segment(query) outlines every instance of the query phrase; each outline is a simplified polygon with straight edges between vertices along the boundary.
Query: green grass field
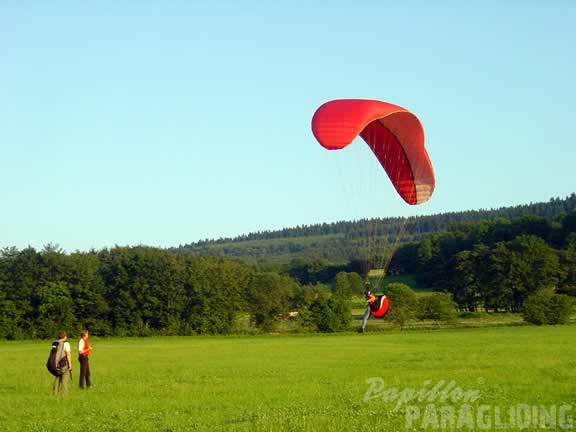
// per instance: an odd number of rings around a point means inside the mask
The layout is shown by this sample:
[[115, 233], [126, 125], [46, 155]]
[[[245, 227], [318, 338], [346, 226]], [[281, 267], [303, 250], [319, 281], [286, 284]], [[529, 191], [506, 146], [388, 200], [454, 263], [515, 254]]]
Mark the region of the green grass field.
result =
[[[54, 400], [51, 395], [51, 378], [44, 366], [50, 342], [30, 341], [0, 342], [0, 402], [4, 408], [0, 412], [0, 431], [7, 431], [361, 431], [371, 430], [386, 431], [423, 430], [435, 418], [430, 414], [415, 418], [414, 405], [424, 413], [429, 401], [400, 403], [375, 391], [368, 393], [367, 379], [378, 376], [384, 380], [386, 388], [429, 390], [442, 380], [466, 391], [477, 391], [479, 399], [467, 405], [474, 410], [483, 405], [491, 408], [488, 419], [496, 406], [506, 413], [509, 406], [563, 405], [575, 406], [569, 414], [576, 415], [576, 325], [555, 327], [492, 327], [469, 329], [328, 335], [228, 337], [177, 337], [126, 339], [94, 339], [91, 361], [94, 389], [82, 391], [76, 388], [78, 370], [74, 370], [74, 382], [67, 400]], [[460, 413], [463, 401], [435, 401], [435, 407], [452, 406]], [[443, 430], [484, 430], [474, 417], [474, 429], [448, 425]], [[540, 430], [534, 421], [525, 430]], [[492, 418], [489, 430], [498, 426]], [[366, 394], [374, 398], [364, 402]], [[509, 420], [502, 414], [502, 423]]]

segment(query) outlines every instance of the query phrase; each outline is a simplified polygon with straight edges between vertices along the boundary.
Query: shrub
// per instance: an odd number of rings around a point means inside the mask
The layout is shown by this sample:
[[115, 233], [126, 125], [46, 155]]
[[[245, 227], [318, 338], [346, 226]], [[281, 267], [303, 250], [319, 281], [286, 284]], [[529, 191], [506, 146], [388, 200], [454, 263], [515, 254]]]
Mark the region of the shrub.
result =
[[457, 316], [457, 307], [449, 294], [441, 293], [434, 293], [431, 295], [422, 296], [418, 298], [417, 318], [421, 320], [433, 320], [439, 322], [441, 321], [446, 322], [451, 322], [455, 320]]
[[573, 309], [573, 304], [572, 299], [564, 295], [556, 294], [553, 289], [541, 289], [536, 292], [527, 298], [523, 306], [523, 317], [525, 321], [538, 325], [547, 324], [565, 324], [569, 319]]
[[399, 325], [402, 330], [408, 321], [416, 317], [417, 303], [417, 295], [409, 286], [401, 283], [392, 283], [386, 286], [385, 293], [390, 301], [390, 308], [386, 318]]

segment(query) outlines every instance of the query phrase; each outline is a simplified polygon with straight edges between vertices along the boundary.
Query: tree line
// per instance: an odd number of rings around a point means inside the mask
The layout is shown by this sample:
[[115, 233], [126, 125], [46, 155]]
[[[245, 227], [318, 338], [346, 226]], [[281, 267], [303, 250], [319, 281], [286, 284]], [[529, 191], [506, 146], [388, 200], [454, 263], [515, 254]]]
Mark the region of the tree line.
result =
[[[157, 334], [170, 335], [223, 334], [250, 331], [270, 331], [289, 316], [289, 311], [298, 311], [297, 328], [301, 331], [337, 331], [349, 328], [351, 320], [351, 295], [361, 295], [369, 266], [360, 258], [343, 262], [333, 262], [321, 256], [299, 256], [284, 264], [271, 267], [248, 263], [235, 258], [196, 255], [183, 250], [169, 250], [147, 247], [120, 247], [67, 254], [56, 246], [48, 245], [43, 250], [7, 248], [0, 250], [0, 338], [51, 338], [60, 328], [73, 331], [87, 326], [95, 335], [141, 336]], [[475, 223], [458, 223], [441, 232], [432, 234], [419, 241], [401, 246], [393, 256], [387, 273], [416, 275], [421, 283], [449, 296], [429, 300], [446, 306], [449, 297], [462, 311], [525, 311], [529, 305], [532, 322], [545, 323], [570, 313], [571, 303], [565, 299], [576, 294], [576, 211], [558, 217], [527, 216], [516, 219], [495, 218]], [[416, 316], [396, 309], [391, 315], [399, 324]], [[421, 309], [434, 316], [431, 305], [422, 304]]]
[[[351, 320], [350, 299], [335, 292], [327, 286], [301, 284], [288, 275], [260, 271], [238, 260], [223, 258], [193, 256], [150, 247], [119, 247], [97, 251], [65, 253], [57, 247], [49, 245], [39, 252], [31, 247], [21, 250], [7, 248], [0, 251], [0, 338], [14, 339], [27, 338], [52, 338], [59, 329], [66, 329], [72, 334], [82, 328], [89, 328], [92, 334], [123, 336], [220, 334], [259, 330], [271, 330], [293, 310], [300, 310], [299, 324], [303, 331], [338, 331], [348, 326]], [[357, 291], [361, 289], [362, 282], [356, 274], [349, 276]]]
[[391, 265], [391, 271], [399, 273], [412, 273], [418, 275], [420, 282], [438, 291], [450, 293], [462, 310], [474, 311], [480, 308], [489, 311], [503, 311], [520, 312], [529, 296], [539, 294], [542, 298], [542, 291], [546, 290], [558, 294], [576, 296], [576, 211], [562, 217], [551, 219], [534, 216], [528, 216], [513, 220], [500, 218], [473, 224], [457, 224], [444, 232], [431, 235], [421, 242], [405, 245], [399, 249]]
[[498, 208], [443, 213], [434, 215], [406, 218], [379, 218], [306, 225], [274, 231], [261, 231], [232, 238], [209, 239], [180, 246], [177, 250], [196, 255], [236, 257], [251, 263], [272, 263], [280, 261], [284, 264], [293, 258], [308, 257], [318, 257], [340, 264], [364, 258], [369, 237], [382, 245], [391, 245], [398, 239], [402, 244], [418, 242], [432, 234], [442, 232], [455, 224], [470, 224], [498, 218], [502, 218], [511, 220], [526, 216], [535, 216], [550, 219], [565, 215], [576, 210], [576, 193], [564, 198], [553, 198], [545, 202]]

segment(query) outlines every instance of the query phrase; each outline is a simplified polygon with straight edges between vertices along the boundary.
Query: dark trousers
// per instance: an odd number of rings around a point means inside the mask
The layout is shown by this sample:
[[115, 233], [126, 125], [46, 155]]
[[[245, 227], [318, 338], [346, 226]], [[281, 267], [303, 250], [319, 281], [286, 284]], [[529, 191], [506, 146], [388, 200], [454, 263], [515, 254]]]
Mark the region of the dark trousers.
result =
[[79, 388], [84, 388], [84, 384], [88, 389], [91, 385], [90, 374], [89, 360], [89, 356], [79, 356], [80, 368]]

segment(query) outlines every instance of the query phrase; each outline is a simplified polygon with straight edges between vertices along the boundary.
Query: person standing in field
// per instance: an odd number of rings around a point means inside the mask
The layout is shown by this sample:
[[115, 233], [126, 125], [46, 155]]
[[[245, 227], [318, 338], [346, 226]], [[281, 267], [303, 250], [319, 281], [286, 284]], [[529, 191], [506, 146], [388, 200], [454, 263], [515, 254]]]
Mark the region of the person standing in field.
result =
[[80, 364], [80, 372], [79, 385], [80, 389], [89, 388], [91, 387], [90, 369], [89, 362], [89, 357], [92, 349], [88, 341], [89, 335], [89, 330], [83, 329], [80, 334], [81, 337], [78, 343], [78, 351], [79, 355], [78, 359]]
[[71, 375], [72, 366], [71, 357], [71, 349], [70, 344], [67, 339], [67, 333], [64, 331], [58, 331], [58, 342], [61, 343], [61, 352], [57, 353], [56, 364], [62, 364], [62, 368], [64, 371], [61, 375], [56, 377], [53, 386], [53, 393], [54, 397], [60, 396], [65, 399], [68, 395], [68, 385]]
[[376, 301], [376, 297], [371, 292], [369, 283], [366, 283], [365, 293], [364, 293], [367, 306], [365, 312], [363, 316], [362, 323], [360, 330], [362, 334], [365, 330], [368, 320], [370, 316], [370, 308], [372, 304]]

